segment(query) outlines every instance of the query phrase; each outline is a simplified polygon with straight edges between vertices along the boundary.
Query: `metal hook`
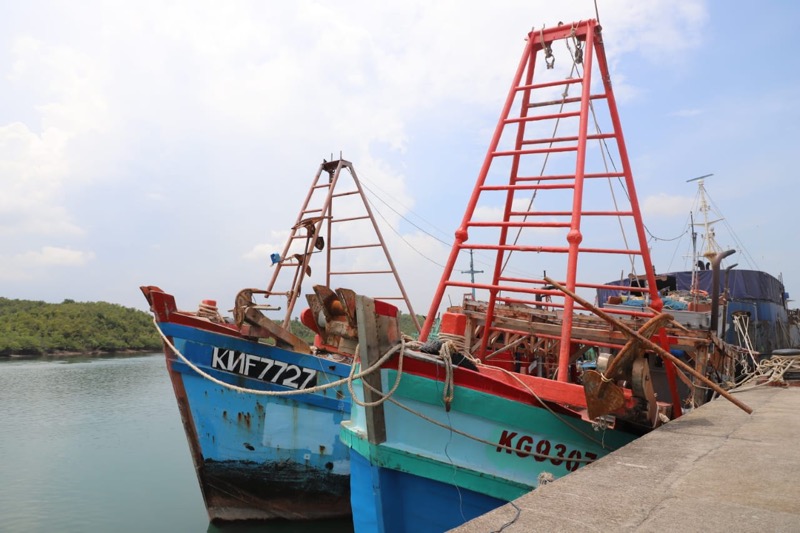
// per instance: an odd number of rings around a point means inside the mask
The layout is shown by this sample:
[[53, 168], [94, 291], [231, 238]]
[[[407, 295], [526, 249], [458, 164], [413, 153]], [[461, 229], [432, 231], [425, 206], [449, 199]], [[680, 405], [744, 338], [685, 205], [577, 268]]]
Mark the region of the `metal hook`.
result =
[[554, 69], [555, 58], [552, 52], [551, 45], [545, 42], [542, 28], [540, 31], [540, 38], [545, 55], [545, 61], [547, 69]]

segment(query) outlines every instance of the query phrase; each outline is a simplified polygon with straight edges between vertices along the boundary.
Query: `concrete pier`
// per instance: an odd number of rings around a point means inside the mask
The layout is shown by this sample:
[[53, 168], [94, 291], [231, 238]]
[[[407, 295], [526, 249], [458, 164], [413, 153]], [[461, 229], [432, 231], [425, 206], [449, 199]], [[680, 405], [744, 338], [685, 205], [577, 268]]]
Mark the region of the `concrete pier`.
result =
[[522, 497], [455, 530], [461, 533], [502, 531], [506, 533], [572, 531], [579, 532], [602, 531], [665, 532], [669, 531], [738, 532], [800, 532], [800, 387], [762, 387], [737, 394], [740, 399], [755, 410], [748, 415], [724, 399], [717, 399], [635, 441], [598, 461]]

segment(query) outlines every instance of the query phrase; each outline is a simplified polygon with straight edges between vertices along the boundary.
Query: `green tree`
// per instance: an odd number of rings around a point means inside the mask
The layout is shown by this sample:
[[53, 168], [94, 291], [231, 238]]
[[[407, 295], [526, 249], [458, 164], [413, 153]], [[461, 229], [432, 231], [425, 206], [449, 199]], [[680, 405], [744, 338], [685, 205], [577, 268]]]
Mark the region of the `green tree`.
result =
[[64, 351], [77, 352], [106, 352], [128, 350], [156, 350], [161, 348], [161, 341], [152, 323], [151, 315], [140, 310], [104, 302], [78, 302], [68, 299], [59, 304], [37, 301], [0, 298], [0, 355], [20, 354], [25, 355], [40, 355]]

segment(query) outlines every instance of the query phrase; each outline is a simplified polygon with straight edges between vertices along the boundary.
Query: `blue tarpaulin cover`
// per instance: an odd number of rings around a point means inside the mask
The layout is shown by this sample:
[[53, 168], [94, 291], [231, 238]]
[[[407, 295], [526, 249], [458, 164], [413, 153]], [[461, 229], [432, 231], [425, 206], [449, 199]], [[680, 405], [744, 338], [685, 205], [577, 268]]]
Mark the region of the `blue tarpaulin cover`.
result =
[[[784, 300], [784, 288], [782, 283], [775, 277], [763, 271], [745, 270], [731, 270], [727, 272], [723, 271], [720, 274], [720, 290], [723, 291], [726, 285], [726, 274], [727, 276], [727, 285], [732, 300], [754, 300], [769, 301], [783, 306]], [[692, 271], [682, 271], [656, 275], [657, 279], [663, 277], [674, 278], [676, 285], [675, 290], [691, 290]], [[698, 289], [707, 292], [710, 296], [712, 283], [712, 272], [708, 270], [697, 271]], [[598, 290], [598, 301], [602, 304], [607, 302], [609, 296], [620, 295], [621, 291]], [[625, 280], [610, 282], [616, 285], [629, 285], [631, 280]]]

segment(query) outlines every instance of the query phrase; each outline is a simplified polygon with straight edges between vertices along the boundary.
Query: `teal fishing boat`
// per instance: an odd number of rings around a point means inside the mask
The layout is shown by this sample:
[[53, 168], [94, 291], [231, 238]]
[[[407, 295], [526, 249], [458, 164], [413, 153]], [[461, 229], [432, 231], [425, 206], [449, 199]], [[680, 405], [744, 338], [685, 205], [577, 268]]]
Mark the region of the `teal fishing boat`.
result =
[[[732, 364], [728, 349], [707, 330], [685, 328], [662, 310], [611, 80], [600, 25], [592, 19], [530, 32], [500, 117], [433, 300], [418, 343], [394, 341], [389, 333], [393, 314], [364, 297], [357, 299], [360, 368], [368, 373], [354, 383], [350, 420], [343, 422], [341, 439], [351, 450], [351, 496], [356, 532], [445, 531], [590, 463], [680, 414], [694, 388], [710, 388], [731, 399], [730, 395], [707, 375]], [[585, 298], [599, 290], [621, 290], [621, 285], [604, 282], [605, 273], [623, 268], [648, 281], [639, 287], [623, 287], [649, 297], [650, 307], [601, 310]], [[455, 264], [469, 253], [482, 254], [489, 280], [466, 282], [454, 276]], [[444, 298], [459, 291], [466, 294], [460, 304], [442, 313], [438, 339], [428, 338]]]

